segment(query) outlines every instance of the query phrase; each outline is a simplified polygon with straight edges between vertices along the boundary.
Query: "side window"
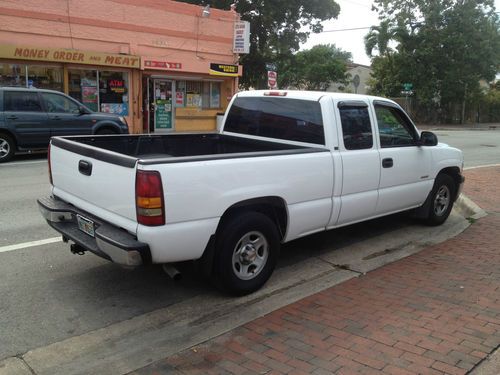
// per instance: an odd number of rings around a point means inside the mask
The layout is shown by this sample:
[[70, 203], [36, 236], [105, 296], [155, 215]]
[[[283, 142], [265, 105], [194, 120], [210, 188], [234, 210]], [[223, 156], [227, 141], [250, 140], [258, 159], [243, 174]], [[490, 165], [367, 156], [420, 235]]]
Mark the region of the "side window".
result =
[[379, 105], [375, 105], [375, 109], [379, 132], [381, 146], [382, 148], [406, 146], [411, 146], [415, 145], [416, 134], [413, 126], [402, 112], [396, 108]]
[[61, 95], [50, 93], [42, 93], [43, 98], [48, 112], [51, 113], [68, 113], [79, 114], [79, 107], [76, 103], [69, 99]]
[[37, 112], [42, 112], [42, 109], [37, 92], [19, 91], [4, 91], [4, 110], [7, 111]]
[[371, 125], [367, 107], [360, 107], [346, 106], [339, 108], [342, 128], [344, 145], [347, 150], [371, 149], [373, 145], [373, 137]]

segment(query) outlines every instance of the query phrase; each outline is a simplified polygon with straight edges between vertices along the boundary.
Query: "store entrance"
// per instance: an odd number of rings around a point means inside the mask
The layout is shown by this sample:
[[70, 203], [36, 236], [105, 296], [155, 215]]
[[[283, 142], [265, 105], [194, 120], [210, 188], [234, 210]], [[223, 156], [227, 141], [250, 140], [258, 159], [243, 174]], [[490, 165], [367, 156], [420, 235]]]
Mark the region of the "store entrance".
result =
[[173, 103], [173, 93], [175, 89], [175, 82], [171, 80], [148, 77], [144, 77], [142, 86], [143, 86], [144, 99], [143, 112], [143, 128], [144, 132], [152, 133], [153, 132], [165, 132], [174, 130], [175, 124], [175, 109]]
[[174, 82], [169, 80], [155, 79], [153, 83], [153, 95], [154, 99], [153, 104], [154, 114], [151, 116], [154, 123], [154, 131], [157, 132], [174, 130], [174, 109], [172, 96], [174, 91]]

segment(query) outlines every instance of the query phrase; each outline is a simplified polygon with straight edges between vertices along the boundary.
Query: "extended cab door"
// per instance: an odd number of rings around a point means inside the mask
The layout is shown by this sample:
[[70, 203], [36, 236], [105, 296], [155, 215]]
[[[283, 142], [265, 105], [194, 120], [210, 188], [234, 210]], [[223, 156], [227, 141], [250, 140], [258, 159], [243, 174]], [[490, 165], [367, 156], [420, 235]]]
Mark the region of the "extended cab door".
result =
[[[341, 136], [339, 149], [342, 163], [342, 176], [341, 207], [336, 226], [363, 220], [374, 215], [376, 208], [380, 175], [380, 162], [378, 150], [373, 136], [374, 130], [370, 115], [368, 103], [360, 100], [344, 101], [338, 103], [337, 121], [341, 126]], [[330, 225], [335, 225], [333, 217]]]
[[17, 146], [21, 148], [40, 148], [47, 147], [50, 137], [50, 128], [47, 122], [48, 118], [42, 107], [38, 92], [34, 91], [30, 91], [14, 90], [10, 91], [6, 90], [4, 93], [4, 117], [6, 126], [16, 137]]
[[424, 202], [432, 186], [433, 182], [430, 176], [431, 160], [431, 150], [427, 147], [418, 146], [418, 132], [406, 114], [397, 106], [389, 102], [375, 101], [374, 106], [378, 128], [378, 135], [380, 146], [380, 155], [381, 175], [379, 190], [379, 198], [377, 206], [377, 214], [385, 214], [402, 210], [420, 205]]

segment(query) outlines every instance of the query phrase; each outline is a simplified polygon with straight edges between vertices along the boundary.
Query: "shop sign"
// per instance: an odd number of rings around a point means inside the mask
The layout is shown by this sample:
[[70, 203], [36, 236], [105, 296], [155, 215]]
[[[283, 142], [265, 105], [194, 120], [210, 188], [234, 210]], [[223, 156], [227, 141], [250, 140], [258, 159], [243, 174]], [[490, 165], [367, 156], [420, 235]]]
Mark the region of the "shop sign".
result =
[[250, 23], [247, 21], [237, 21], [234, 25], [233, 53], [242, 54], [248, 54], [250, 50]]
[[211, 63], [210, 66], [210, 72], [209, 70], [210, 75], [225, 76], [233, 77], [237, 77], [239, 69], [238, 65], [233, 65], [221, 64]]
[[144, 67], [147, 68], [163, 69], [170, 70], [180, 70], [182, 69], [182, 65], [181, 63], [173, 62], [160, 61], [150, 60], [144, 60]]
[[140, 59], [138, 56], [128, 55], [110, 54], [69, 49], [60, 49], [32, 47], [5, 45], [0, 45], [0, 58], [16, 59], [42, 61], [74, 63], [78, 64], [110, 66], [132, 68], [140, 68]]
[[111, 91], [115, 93], [124, 93], [125, 91], [125, 81], [121, 79], [110, 79], [112, 80], [108, 80], [108, 87], [110, 90]]

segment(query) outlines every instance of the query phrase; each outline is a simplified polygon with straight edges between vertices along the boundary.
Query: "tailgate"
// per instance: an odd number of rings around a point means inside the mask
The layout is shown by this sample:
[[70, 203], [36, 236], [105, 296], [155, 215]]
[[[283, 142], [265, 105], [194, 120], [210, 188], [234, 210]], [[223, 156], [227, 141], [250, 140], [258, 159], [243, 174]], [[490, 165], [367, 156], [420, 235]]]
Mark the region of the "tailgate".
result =
[[[135, 177], [136, 171], [135, 164], [129, 157], [90, 146], [67, 147], [66, 141], [58, 142], [53, 141], [50, 150], [50, 160], [53, 184], [53, 194], [67, 202], [93, 215], [135, 234], [137, 229], [135, 200]], [[125, 159], [127, 163], [120, 163], [120, 158]]]

